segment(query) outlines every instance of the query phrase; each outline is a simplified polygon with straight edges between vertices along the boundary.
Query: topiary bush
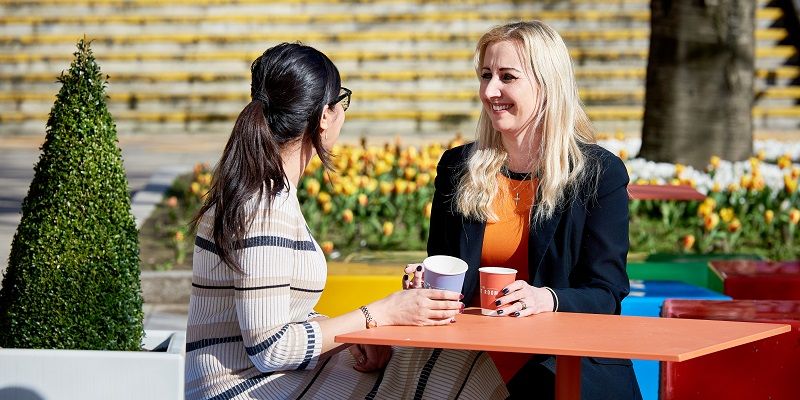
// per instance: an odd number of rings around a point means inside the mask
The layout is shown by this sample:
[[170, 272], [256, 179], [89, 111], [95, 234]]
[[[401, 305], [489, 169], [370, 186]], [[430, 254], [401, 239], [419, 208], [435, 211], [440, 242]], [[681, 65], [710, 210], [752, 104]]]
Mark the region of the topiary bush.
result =
[[140, 350], [143, 330], [137, 229], [130, 208], [128, 186], [117, 141], [116, 128], [106, 104], [106, 78], [102, 74], [88, 43], [83, 39], [78, 42], [78, 50], [68, 72], [58, 78], [62, 85], [48, 119], [46, 137], [29, 191], [22, 205], [22, 218], [15, 234], [0, 296], [0, 347], [118, 350]]

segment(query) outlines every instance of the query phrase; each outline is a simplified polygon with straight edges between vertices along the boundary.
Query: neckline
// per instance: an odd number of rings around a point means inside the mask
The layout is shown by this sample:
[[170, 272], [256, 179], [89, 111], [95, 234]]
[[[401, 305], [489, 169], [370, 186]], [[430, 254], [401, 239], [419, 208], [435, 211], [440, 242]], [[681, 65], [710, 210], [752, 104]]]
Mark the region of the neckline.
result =
[[506, 166], [501, 166], [500, 173], [504, 176], [510, 179], [518, 181], [524, 181], [533, 179], [533, 174], [530, 172], [518, 172], [509, 170]]

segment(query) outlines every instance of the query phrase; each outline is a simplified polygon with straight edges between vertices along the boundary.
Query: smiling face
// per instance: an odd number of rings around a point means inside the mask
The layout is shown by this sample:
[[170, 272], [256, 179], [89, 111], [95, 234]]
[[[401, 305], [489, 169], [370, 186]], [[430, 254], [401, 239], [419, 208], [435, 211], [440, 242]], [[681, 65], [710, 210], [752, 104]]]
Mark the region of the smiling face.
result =
[[494, 128], [505, 136], [515, 137], [526, 132], [537, 110], [538, 85], [533, 81], [531, 75], [520, 58], [517, 45], [510, 41], [501, 41], [490, 44], [486, 47], [480, 71], [480, 97], [484, 108], [489, 116]]

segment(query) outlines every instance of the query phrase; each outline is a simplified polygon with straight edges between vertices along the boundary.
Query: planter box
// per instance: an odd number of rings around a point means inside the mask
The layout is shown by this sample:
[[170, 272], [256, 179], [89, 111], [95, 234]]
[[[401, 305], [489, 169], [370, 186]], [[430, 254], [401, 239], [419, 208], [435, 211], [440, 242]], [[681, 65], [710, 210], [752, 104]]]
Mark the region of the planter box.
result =
[[96, 400], [104, 399], [132, 399], [167, 400], [182, 399], [184, 391], [184, 369], [185, 331], [146, 331], [146, 337], [143, 341], [144, 349], [152, 351], [127, 352], [123, 351], [61, 350], [27, 349], [0, 349], [0, 400], [11, 399], [40, 399], [48, 400], [69, 399]]

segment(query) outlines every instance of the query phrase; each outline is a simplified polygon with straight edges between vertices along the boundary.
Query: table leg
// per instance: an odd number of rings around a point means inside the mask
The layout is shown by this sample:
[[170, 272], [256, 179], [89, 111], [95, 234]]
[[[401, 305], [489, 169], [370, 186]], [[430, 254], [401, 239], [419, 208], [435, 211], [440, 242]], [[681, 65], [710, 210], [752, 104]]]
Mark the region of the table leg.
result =
[[556, 359], [555, 394], [556, 400], [580, 400], [581, 396], [581, 356], [566, 356], [558, 355]]

